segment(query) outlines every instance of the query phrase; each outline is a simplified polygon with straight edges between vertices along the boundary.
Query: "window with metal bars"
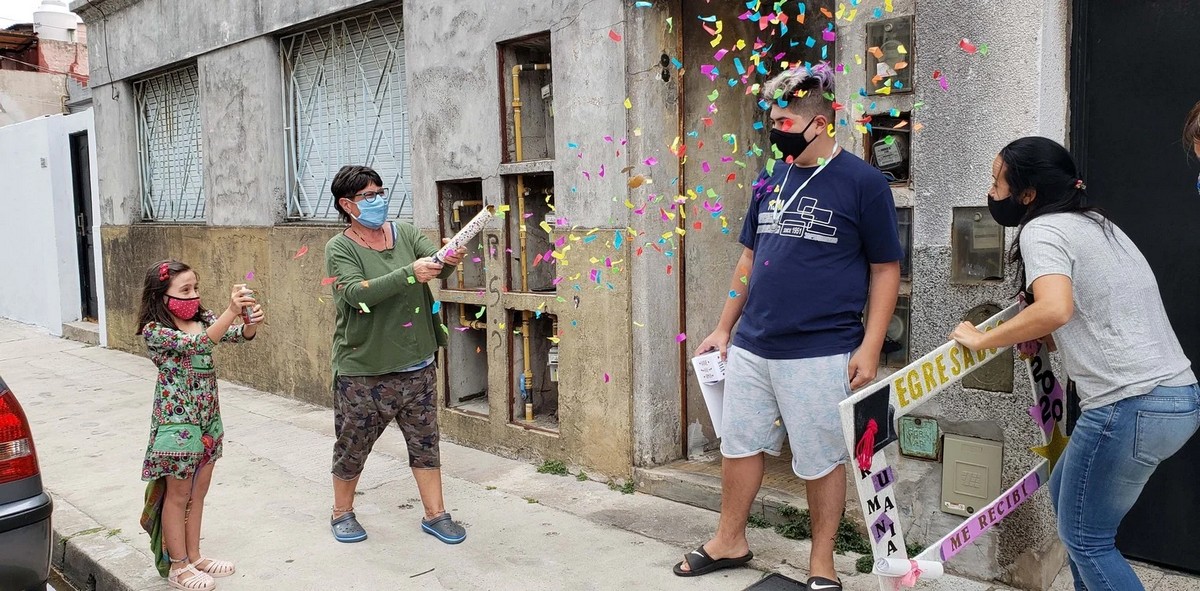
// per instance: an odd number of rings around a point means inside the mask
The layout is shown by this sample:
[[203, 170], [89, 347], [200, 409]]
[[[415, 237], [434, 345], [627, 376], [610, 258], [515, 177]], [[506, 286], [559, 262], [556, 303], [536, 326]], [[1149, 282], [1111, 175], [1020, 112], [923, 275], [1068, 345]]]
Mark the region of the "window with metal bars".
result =
[[352, 164], [370, 166], [378, 172], [389, 189], [390, 215], [411, 222], [410, 142], [405, 81], [405, 56], [401, 9], [398, 4], [281, 38], [287, 143], [289, 217], [330, 221], [338, 218], [329, 186], [339, 167]]
[[142, 216], [144, 220], [186, 222], [203, 222], [205, 218], [205, 201], [203, 189], [203, 161], [198, 83], [198, 72], [195, 64], [134, 82], [142, 202]]

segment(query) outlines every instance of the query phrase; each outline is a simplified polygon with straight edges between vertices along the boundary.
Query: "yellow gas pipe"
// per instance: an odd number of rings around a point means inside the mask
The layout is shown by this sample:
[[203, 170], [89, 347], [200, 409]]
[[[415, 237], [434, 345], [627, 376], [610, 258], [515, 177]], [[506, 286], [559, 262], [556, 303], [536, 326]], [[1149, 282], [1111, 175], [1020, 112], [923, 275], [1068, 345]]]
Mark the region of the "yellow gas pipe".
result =
[[[526, 64], [513, 66], [512, 71], [512, 85], [513, 99], [512, 104], [514, 125], [515, 161], [523, 161], [523, 150], [520, 89], [520, 72], [525, 71], [550, 71], [550, 64]], [[531, 331], [531, 313], [523, 310], [521, 332], [523, 345], [524, 387], [528, 397], [525, 407], [525, 421], [533, 422], [533, 399], [532, 384], [533, 378], [530, 347]], [[525, 211], [525, 188], [523, 175], [517, 175], [518, 222], [519, 244], [520, 252], [519, 256], [521, 275], [521, 292], [528, 292], [528, 274], [527, 243]]]
[[[460, 200], [452, 202], [452, 220], [456, 230], [461, 228], [461, 219], [460, 208], [468, 206], [483, 206], [482, 200]], [[456, 272], [458, 280], [458, 289], [465, 289], [465, 282], [463, 265], [459, 264], [456, 268]]]

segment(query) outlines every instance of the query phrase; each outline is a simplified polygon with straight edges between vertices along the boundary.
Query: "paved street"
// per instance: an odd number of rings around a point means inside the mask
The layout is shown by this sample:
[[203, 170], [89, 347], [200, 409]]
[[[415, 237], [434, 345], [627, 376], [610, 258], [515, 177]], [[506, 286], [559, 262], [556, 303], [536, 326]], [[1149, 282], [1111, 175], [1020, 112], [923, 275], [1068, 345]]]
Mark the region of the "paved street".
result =
[[[381, 439], [367, 467], [355, 506], [372, 538], [358, 545], [333, 542], [326, 525], [329, 500], [328, 456], [332, 445], [330, 410], [222, 382], [222, 406], [227, 432], [224, 459], [219, 462], [205, 515], [205, 552], [238, 561], [238, 574], [219, 583], [222, 590], [430, 589], [434, 590], [685, 589], [689, 591], [742, 589], [764, 575], [760, 570], [745, 569], [686, 580], [671, 575], [670, 566], [709, 535], [717, 516], [712, 512], [642, 494], [624, 495], [603, 483], [536, 473], [534, 466], [445, 442], [442, 447], [448, 509], [466, 524], [470, 538], [460, 546], [445, 546], [419, 530], [420, 511], [400, 434], [391, 430]], [[63, 572], [76, 583], [95, 577], [97, 591], [167, 588], [152, 567], [147, 540], [137, 523], [143, 490], [139, 476], [155, 370], [147, 359], [52, 337], [39, 330], [0, 319], [0, 373], [17, 394], [31, 420], [45, 481], [56, 500], [55, 527], [58, 537], [67, 539]], [[751, 530], [756, 567], [803, 579], [805, 574], [791, 566], [807, 557], [808, 543], [784, 539], [769, 530]], [[873, 577], [853, 573], [854, 556], [837, 558], [848, 591], [877, 590]], [[922, 589], [986, 591], [1005, 587], [948, 577], [922, 585]], [[1157, 571], [1145, 570], [1147, 589], [1187, 589]], [[1174, 576], [1184, 586], [1196, 581]]]

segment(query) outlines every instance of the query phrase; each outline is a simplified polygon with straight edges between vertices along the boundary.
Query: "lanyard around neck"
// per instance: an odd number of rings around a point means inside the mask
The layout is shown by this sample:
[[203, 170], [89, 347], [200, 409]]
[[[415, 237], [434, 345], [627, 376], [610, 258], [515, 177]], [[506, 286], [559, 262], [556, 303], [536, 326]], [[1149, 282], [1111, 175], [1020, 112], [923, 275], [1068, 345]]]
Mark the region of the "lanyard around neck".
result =
[[[804, 188], [831, 163], [834, 157], [839, 150], [839, 146], [835, 143], [834, 147], [827, 159], [796, 189], [788, 200], [780, 206], [780, 199], [775, 200], [775, 208], [773, 221], [774, 225], [778, 225], [783, 213], [791, 206], [797, 197]], [[780, 188], [781, 192], [785, 186], [791, 171], [795, 165], [790, 164]]]

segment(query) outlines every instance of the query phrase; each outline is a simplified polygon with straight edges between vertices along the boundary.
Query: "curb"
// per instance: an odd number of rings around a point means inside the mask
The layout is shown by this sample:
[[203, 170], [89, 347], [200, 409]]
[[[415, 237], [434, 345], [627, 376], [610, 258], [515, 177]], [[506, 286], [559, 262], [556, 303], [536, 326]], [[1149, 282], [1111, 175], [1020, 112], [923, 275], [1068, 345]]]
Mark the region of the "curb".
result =
[[68, 582], [81, 591], [140, 591], [165, 588], [165, 584], [145, 554], [137, 551], [130, 544], [62, 498], [54, 495], [54, 510], [52, 518], [53, 540], [52, 564]]

